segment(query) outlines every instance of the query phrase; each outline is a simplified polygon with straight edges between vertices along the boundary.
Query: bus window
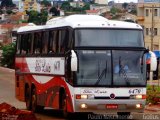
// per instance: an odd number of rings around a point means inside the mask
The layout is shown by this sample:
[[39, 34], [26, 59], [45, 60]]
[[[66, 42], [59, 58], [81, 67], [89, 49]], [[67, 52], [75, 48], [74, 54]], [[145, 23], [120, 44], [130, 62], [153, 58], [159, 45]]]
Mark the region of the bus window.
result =
[[32, 54], [33, 52], [33, 47], [32, 43], [33, 45], [32, 38], [32, 33], [30, 33], [28, 34], [27, 45], [28, 49], [27, 54]]
[[28, 43], [27, 45], [28, 39], [28, 34], [23, 34], [21, 37], [21, 54], [27, 54], [28, 48]]
[[69, 50], [73, 49], [73, 38], [72, 34], [73, 30], [69, 29], [68, 30], [67, 34], [68, 36], [68, 40], [66, 44], [67, 46], [66, 45], [67, 49], [66, 47], [66, 52]]
[[42, 36], [40, 32], [38, 32], [34, 34], [34, 53], [36, 54], [40, 54], [41, 52], [41, 38]]
[[21, 35], [18, 35], [18, 37], [16, 47], [16, 54], [20, 54], [20, 49], [21, 39]]
[[43, 33], [42, 42], [42, 52], [43, 54], [47, 54], [48, 50], [48, 42], [49, 32], [47, 31]]
[[68, 31], [66, 29], [64, 30], [59, 31], [59, 44], [58, 42], [59, 45], [58, 46], [60, 47], [58, 48], [60, 53], [64, 53], [65, 52], [68, 45], [69, 38]]
[[49, 53], [53, 53], [57, 52], [57, 39], [58, 35], [57, 37], [58, 31], [50, 31], [49, 36]]
[[22, 40], [21, 45], [21, 54], [31, 54], [33, 50], [32, 49], [32, 35], [30, 32], [29, 34], [25, 34], [21, 35], [21, 42]]

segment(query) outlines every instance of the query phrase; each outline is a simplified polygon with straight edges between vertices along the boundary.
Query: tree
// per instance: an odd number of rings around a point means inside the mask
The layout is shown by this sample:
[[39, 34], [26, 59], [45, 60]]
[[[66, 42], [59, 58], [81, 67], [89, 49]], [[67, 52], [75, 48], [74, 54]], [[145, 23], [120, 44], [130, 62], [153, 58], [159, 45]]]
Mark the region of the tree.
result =
[[90, 8], [90, 4], [87, 3], [83, 6], [83, 10], [89, 10]]
[[29, 17], [28, 22], [33, 23], [38, 25], [46, 23], [48, 17], [48, 13], [45, 11], [43, 11], [40, 13], [34, 10], [30, 11], [26, 11], [26, 13]]
[[1, 5], [1, 7], [13, 7], [17, 5], [13, 4], [12, 0], [2, 0]]
[[6, 45], [2, 47], [3, 53], [2, 54], [1, 65], [3, 66], [7, 66], [9, 68], [14, 68], [14, 61], [16, 48], [15, 45], [16, 47], [15, 43], [11, 43], [11, 44]]
[[137, 15], [137, 10], [135, 8], [133, 11], [132, 9], [130, 13], [135, 14], [133, 15]]
[[13, 13], [12, 10], [8, 10], [5, 12], [9, 15]]
[[126, 9], [128, 5], [128, 3], [123, 3], [122, 6], [125, 10]]
[[65, 1], [67, 2], [63, 2], [61, 6], [61, 10], [62, 9], [66, 11], [69, 11], [71, 7], [69, 2]]
[[114, 7], [112, 7], [110, 11], [111, 13], [115, 15], [118, 11], [118, 9]]
[[41, 4], [47, 7], [47, 6], [51, 6], [51, 3], [49, 1], [45, 0], [44, 0], [40, 2], [42, 3]]
[[40, 24], [45, 24], [47, 20], [48, 16], [48, 12], [44, 10], [40, 13]]
[[60, 11], [55, 7], [52, 7], [49, 12], [52, 13], [52, 16], [59, 16], [60, 15]]

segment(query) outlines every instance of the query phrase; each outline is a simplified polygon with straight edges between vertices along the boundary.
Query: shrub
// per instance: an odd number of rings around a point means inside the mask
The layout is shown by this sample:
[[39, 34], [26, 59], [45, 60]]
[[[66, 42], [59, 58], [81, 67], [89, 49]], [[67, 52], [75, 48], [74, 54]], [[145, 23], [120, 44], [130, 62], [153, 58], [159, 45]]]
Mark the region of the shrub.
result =
[[149, 103], [154, 104], [158, 104], [160, 101], [160, 87], [156, 86], [147, 86], [147, 105]]
[[14, 68], [14, 64], [15, 60], [14, 62], [15, 58], [15, 43], [11, 43], [11, 44], [6, 45], [2, 47], [3, 53], [2, 54], [1, 65], [9, 68]]

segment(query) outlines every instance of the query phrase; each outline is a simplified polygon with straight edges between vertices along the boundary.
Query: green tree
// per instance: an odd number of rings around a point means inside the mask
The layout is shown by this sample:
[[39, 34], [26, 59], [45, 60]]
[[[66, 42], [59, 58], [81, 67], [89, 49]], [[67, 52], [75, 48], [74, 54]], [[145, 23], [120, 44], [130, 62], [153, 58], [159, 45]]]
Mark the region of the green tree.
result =
[[90, 3], [89, 5], [88, 3], [84, 5], [82, 9], [85, 10], [89, 10], [90, 8]]
[[44, 10], [40, 13], [40, 21], [41, 19], [40, 24], [45, 24], [48, 18], [48, 12]]
[[13, 13], [12, 10], [8, 10], [5, 12], [9, 15]]
[[137, 15], [137, 10], [135, 8], [133, 11], [132, 9], [130, 13], [135, 14], [133, 15]]
[[3, 14], [3, 12], [1, 8], [0, 10], [0, 14]]
[[40, 13], [37, 11], [34, 10], [30, 11], [26, 11], [26, 14], [29, 16], [28, 21], [29, 23], [33, 23], [38, 25], [43, 24], [47, 21], [48, 15], [49, 14], [45, 11], [43, 11]]
[[125, 10], [126, 9], [128, 5], [128, 3], [123, 3], [122, 6]]
[[114, 7], [112, 7], [110, 11], [111, 13], [115, 15], [118, 11], [118, 9]]
[[11, 43], [11, 44], [6, 45], [2, 47], [3, 53], [2, 54], [1, 65], [3, 66], [7, 66], [9, 68], [14, 68], [14, 64], [15, 60], [14, 62], [15, 56], [15, 49], [16, 51], [15, 46], [16, 46], [15, 43]]
[[13, 7], [17, 5], [13, 4], [12, 0], [2, 0], [1, 5], [1, 7]]
[[45, 0], [44, 0], [40, 2], [42, 3], [41, 4], [47, 7], [47, 6], [51, 6], [51, 3], [49, 1]]
[[52, 13], [52, 16], [59, 16], [60, 15], [60, 11], [55, 7], [52, 7], [49, 12]]
[[70, 11], [70, 9], [71, 7], [69, 2], [67, 1], [65, 2], [63, 2], [61, 6], [61, 10], [62, 9], [66, 11]]

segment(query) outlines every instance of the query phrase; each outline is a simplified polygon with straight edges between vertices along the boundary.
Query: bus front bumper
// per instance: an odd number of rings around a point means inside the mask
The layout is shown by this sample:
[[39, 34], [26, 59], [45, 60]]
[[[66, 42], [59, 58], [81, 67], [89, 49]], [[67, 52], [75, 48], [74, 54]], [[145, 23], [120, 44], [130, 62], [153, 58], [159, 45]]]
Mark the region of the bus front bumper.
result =
[[98, 114], [108, 113], [115, 112], [143, 112], [145, 107], [145, 100], [134, 100], [128, 99], [130, 100], [126, 100], [122, 99], [124, 100], [75, 100], [75, 112], [92, 112]]

